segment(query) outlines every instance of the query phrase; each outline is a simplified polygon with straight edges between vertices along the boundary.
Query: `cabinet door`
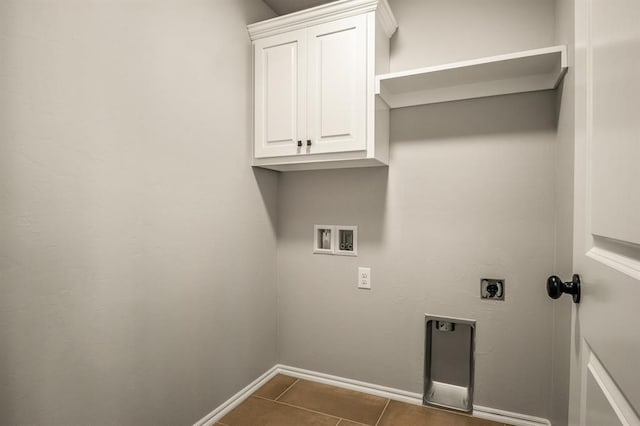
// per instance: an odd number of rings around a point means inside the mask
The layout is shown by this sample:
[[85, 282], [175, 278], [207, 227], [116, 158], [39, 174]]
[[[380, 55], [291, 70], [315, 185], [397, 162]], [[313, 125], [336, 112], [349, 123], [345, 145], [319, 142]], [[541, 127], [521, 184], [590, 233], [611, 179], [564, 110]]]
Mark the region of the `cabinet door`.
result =
[[366, 150], [367, 62], [366, 15], [360, 15], [308, 28], [309, 57], [308, 112], [308, 137], [313, 144], [306, 151], [311, 154], [319, 153]]
[[255, 105], [254, 154], [256, 158], [295, 155], [304, 150], [298, 147], [297, 140], [306, 140], [306, 30], [299, 30], [255, 41], [254, 47], [254, 97]]

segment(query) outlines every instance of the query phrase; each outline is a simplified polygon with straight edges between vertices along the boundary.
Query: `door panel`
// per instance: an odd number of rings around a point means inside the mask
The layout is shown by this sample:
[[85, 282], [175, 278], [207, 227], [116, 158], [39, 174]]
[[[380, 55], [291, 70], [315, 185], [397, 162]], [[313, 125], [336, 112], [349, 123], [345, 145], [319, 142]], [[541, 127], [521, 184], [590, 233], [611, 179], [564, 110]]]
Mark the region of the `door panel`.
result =
[[306, 42], [305, 31], [297, 31], [256, 41], [254, 48], [255, 62], [255, 90], [255, 157], [260, 158], [278, 156], [295, 155], [300, 152], [296, 142], [306, 137]]
[[640, 8], [637, 0], [621, 0], [607, 1], [592, 1], [592, 23], [591, 38], [593, 117], [592, 159], [593, 229], [595, 234], [614, 239], [640, 244], [640, 190], [628, 191], [627, 182], [640, 182], [640, 116], [638, 111], [640, 95], [640, 43]]
[[600, 426], [604, 425], [615, 426], [621, 426], [623, 425], [609, 401], [605, 396], [592, 374], [587, 375], [587, 394], [586, 403], [587, 409], [586, 426]]
[[585, 382], [586, 386], [585, 409], [585, 424], [588, 426], [605, 426], [634, 425], [634, 418], [638, 420], [630, 406], [612, 379], [599, 361], [592, 352], [587, 354], [588, 361], [586, 372], [587, 376]]
[[308, 153], [318, 153], [366, 150], [366, 108], [367, 104], [366, 89], [366, 16], [362, 15], [312, 27], [308, 31], [309, 49], [309, 138], [313, 144], [308, 148]]
[[638, 309], [640, 298], [640, 176], [638, 169], [640, 150], [640, 121], [636, 112], [640, 110], [640, 85], [637, 80], [640, 69], [640, 31], [636, 21], [640, 13], [640, 3], [635, 0], [575, 0], [576, 26], [575, 57], [576, 97], [575, 203], [574, 208], [574, 268], [582, 277], [583, 298], [574, 311], [572, 387], [572, 401], [576, 401], [570, 412], [571, 424], [592, 425], [640, 425], [640, 369], [637, 364], [640, 359], [640, 316]]

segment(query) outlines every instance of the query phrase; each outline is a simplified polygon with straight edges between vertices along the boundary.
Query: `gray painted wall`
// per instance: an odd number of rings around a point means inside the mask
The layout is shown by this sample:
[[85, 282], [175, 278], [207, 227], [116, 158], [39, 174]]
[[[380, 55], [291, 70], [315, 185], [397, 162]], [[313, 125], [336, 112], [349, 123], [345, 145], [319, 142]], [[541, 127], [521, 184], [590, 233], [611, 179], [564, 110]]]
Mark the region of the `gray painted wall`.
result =
[[391, 42], [391, 72], [501, 54], [553, 45], [555, 32], [555, 0], [389, 0], [389, 4], [398, 22], [399, 27]]
[[245, 25], [274, 15], [262, 2], [245, 0], [137, 1], [0, 1], [0, 262], [0, 424], [32, 424], [69, 425], [91, 424], [152, 425], [193, 423], [276, 363], [275, 204], [277, 176], [248, 168], [251, 121], [250, 45]]
[[[392, 112], [391, 168], [281, 174], [248, 169], [251, 111], [250, 49], [245, 24], [273, 16], [262, 2], [245, 0], [136, 2], [0, 1], [0, 259], [0, 423], [95, 424], [186, 424], [197, 420], [278, 361], [297, 366], [414, 391], [421, 392], [424, 312], [478, 319], [476, 403], [561, 420], [566, 417], [564, 345], [569, 306], [548, 301], [542, 284], [550, 271], [570, 274], [571, 188], [572, 137], [571, 92], [526, 94], [404, 109]], [[569, 37], [567, 3], [535, 0], [479, 0], [455, 1], [391, 0], [400, 28], [392, 42], [392, 71], [548, 45]], [[311, 255], [313, 223], [355, 224], [360, 226], [359, 258]], [[486, 276], [507, 278], [507, 302], [500, 304], [478, 300], [479, 278]], [[373, 291], [355, 289], [358, 265], [373, 267]], [[276, 294], [275, 221], [279, 223]]]
[[[546, 296], [544, 282], [555, 265], [556, 235], [556, 155], [557, 133], [556, 94], [550, 91], [393, 110], [391, 117], [391, 164], [389, 168], [288, 173], [280, 175], [278, 235], [278, 346], [282, 363], [421, 393], [423, 365], [423, 314], [428, 313], [477, 319], [476, 404], [549, 418], [550, 406], [554, 305]], [[391, 70], [395, 70], [555, 44], [555, 1], [421, 1], [398, 0], [390, 2], [400, 27], [392, 43]], [[311, 254], [313, 224], [359, 225], [359, 258], [334, 257]], [[479, 300], [479, 280], [486, 276], [507, 278], [506, 303]], [[372, 291], [356, 290], [357, 266], [372, 266]]]

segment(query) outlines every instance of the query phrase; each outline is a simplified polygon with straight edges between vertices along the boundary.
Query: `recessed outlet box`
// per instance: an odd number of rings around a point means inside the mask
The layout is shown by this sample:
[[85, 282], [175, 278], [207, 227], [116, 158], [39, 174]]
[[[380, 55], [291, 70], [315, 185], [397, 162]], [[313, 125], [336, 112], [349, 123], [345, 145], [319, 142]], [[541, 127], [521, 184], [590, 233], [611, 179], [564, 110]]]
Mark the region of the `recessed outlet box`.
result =
[[336, 231], [335, 254], [340, 255], [344, 255], [357, 256], [357, 226], [336, 226]]
[[486, 299], [499, 300], [503, 301], [505, 298], [505, 279], [496, 279], [482, 278], [481, 281], [481, 286], [480, 290], [482, 299]]
[[335, 238], [335, 226], [331, 225], [314, 225], [314, 247], [313, 252], [320, 254], [334, 254], [334, 250], [335, 244], [334, 240]]

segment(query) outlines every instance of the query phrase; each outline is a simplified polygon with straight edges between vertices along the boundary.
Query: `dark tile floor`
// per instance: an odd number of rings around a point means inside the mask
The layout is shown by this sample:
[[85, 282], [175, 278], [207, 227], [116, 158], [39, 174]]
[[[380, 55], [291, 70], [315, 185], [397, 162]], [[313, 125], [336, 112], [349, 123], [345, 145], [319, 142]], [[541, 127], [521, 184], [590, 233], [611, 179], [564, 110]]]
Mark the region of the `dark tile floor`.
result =
[[501, 424], [456, 413], [403, 403], [376, 396], [282, 375], [277, 375], [236, 408], [220, 420], [218, 425], [227, 426], [295, 426], [309, 425], [352, 426], [356, 425], [381, 426], [431, 426], [504, 426]]

